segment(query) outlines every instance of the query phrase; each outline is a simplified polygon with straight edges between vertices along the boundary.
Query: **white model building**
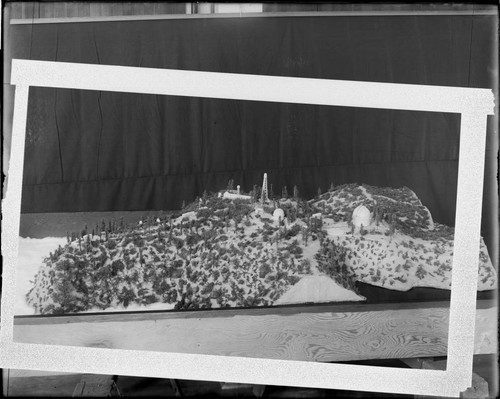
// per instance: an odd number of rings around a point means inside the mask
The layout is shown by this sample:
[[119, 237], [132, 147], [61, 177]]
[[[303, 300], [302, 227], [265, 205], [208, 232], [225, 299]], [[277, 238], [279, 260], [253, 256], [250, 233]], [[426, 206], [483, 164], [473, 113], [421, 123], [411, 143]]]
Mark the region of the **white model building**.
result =
[[371, 221], [371, 213], [368, 208], [363, 205], [359, 205], [358, 207], [354, 209], [352, 216], [352, 222], [354, 226], [358, 229], [362, 226], [366, 228], [370, 225]]

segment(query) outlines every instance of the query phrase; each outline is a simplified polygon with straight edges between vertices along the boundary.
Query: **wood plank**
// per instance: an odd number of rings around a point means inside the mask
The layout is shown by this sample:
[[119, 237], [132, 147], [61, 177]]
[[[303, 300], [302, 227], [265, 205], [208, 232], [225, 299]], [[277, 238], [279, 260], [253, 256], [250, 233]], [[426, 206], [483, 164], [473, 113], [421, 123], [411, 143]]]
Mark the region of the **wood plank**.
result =
[[353, 10], [353, 4], [351, 3], [321, 3], [319, 4], [318, 5], [318, 11], [351, 11]]
[[145, 10], [148, 3], [137, 2], [133, 2], [132, 4], [131, 2], [132, 10], [132, 15], [142, 15], [146, 14]]
[[7, 397], [8, 395], [9, 379], [10, 369], [2, 369], [2, 393], [3, 397]]
[[228, 18], [259, 18], [266, 17], [270, 18], [285, 17], [352, 17], [375, 16], [443, 16], [447, 15], [456, 16], [460, 15], [467, 16], [497, 16], [496, 10], [489, 9], [476, 11], [464, 10], [436, 10], [414, 11], [336, 11], [314, 12], [274, 12], [231, 14], [186, 14], [185, 8], [181, 13], [179, 9], [175, 14], [143, 15], [107, 15], [110, 11], [108, 8], [101, 13], [101, 4], [90, 3], [90, 17], [60, 18], [31, 18], [12, 19], [9, 23], [13, 25], [30, 24], [40, 24], [75, 23], [133, 21], [160, 20], [195, 19]]
[[52, 3], [46, 2], [48, 3], [42, 2], [41, 1], [38, 5], [39, 13], [38, 11], [39, 17], [40, 18], [54, 18], [52, 6]]
[[[343, 361], [441, 356], [446, 355], [449, 311], [445, 308], [416, 308], [355, 312], [336, 312], [253, 315], [236, 315], [222, 317], [156, 318], [122, 321], [90, 321], [53, 323], [20, 324], [17, 319], [14, 328], [14, 340], [18, 342], [156, 351], [314, 361]], [[486, 326], [489, 319], [489, 327], [476, 334], [475, 353], [494, 353], [496, 349], [496, 307], [477, 310], [477, 318]]]
[[109, 13], [105, 15], [115, 16], [119, 16], [124, 15], [124, 4], [120, 2], [113, 2], [111, 3], [106, 3], [102, 6], [106, 7], [104, 8], [109, 7]]
[[182, 14], [186, 14], [186, 3], [177, 3], [163, 2], [159, 2], [155, 4], [154, 9], [154, 13], [157, 15]]
[[52, 11], [52, 13], [51, 17], [56, 18], [61, 18], [68, 17], [66, 7], [67, 6], [66, 2], [51, 2]]
[[155, 11], [155, 3], [149, 2], [145, 2], [147, 3], [141, 3], [143, 7], [143, 14], [151, 16], [154, 15]]
[[23, 3], [17, 2], [13, 2], [11, 3], [7, 3], [6, 6], [6, 11], [10, 9], [10, 13], [9, 18], [12, 19], [21, 19], [23, 16]]
[[133, 15], [135, 14], [135, 10], [132, 2], [124, 2], [122, 3], [123, 11], [123, 15]]
[[30, 19], [34, 18], [35, 8], [36, 10], [35, 2], [23, 2], [22, 5], [22, 18], [25, 19]]
[[[132, 321], [189, 318], [214, 318], [221, 317], [271, 315], [286, 315], [303, 313], [354, 312], [366, 312], [391, 310], [449, 308], [449, 301], [423, 301], [421, 302], [383, 302], [377, 303], [355, 302], [344, 302], [321, 304], [309, 304], [246, 308], [228, 308], [180, 311], [171, 310], [163, 311], [144, 311], [87, 313], [64, 315], [32, 315], [14, 316], [15, 325], [32, 324], [57, 324], [91, 322]], [[486, 309], [494, 307], [497, 303], [493, 300], [477, 300], [477, 309]], [[481, 322], [487, 325], [491, 321], [480, 317]]]
[[70, 18], [79, 17], [86, 17], [90, 16], [90, 3], [78, 2], [71, 2], [66, 4], [66, 16]]
[[16, 397], [51, 397], [55, 396], [64, 397], [71, 397], [77, 385], [81, 379], [81, 374], [67, 374], [65, 375], [59, 374], [53, 375], [33, 375], [22, 377], [10, 377], [8, 389], [9, 396]]
[[75, 397], [106, 397], [110, 396], [114, 386], [114, 377], [110, 375], [84, 374], [82, 377], [80, 382], [76, 386], [72, 396]]
[[101, 4], [91, 2], [93, 3], [89, 3], [89, 10], [90, 18], [87, 19], [91, 20], [96, 17], [101, 17], [102, 15]]

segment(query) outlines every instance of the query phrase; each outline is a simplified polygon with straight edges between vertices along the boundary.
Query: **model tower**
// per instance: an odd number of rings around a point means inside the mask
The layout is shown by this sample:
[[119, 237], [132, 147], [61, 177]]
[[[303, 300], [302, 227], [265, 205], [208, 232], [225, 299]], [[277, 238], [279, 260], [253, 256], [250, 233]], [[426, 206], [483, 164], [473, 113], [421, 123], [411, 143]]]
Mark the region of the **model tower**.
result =
[[267, 202], [269, 200], [268, 195], [268, 188], [267, 177], [267, 173], [264, 173], [263, 180], [261, 195], [261, 203], [263, 204]]

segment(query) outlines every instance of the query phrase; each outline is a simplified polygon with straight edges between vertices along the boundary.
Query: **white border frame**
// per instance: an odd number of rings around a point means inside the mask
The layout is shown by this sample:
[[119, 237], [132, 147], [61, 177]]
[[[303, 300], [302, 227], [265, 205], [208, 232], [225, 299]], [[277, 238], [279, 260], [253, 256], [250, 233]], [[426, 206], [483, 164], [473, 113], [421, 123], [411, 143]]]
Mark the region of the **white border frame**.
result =
[[[0, 365], [7, 368], [143, 376], [197, 380], [212, 380], [258, 384], [295, 386], [425, 395], [457, 396], [471, 385], [482, 195], [483, 189], [487, 115], [494, 115], [494, 98], [491, 89], [482, 89], [332, 80], [174, 70], [25, 60], [14, 59], [12, 63], [11, 84], [16, 85], [8, 191], [4, 203], [4, 226], [2, 233], [5, 264], [1, 306]], [[457, 202], [449, 327], [447, 370], [422, 370], [235, 357], [184, 354], [17, 343], [13, 341], [13, 328], [18, 240], [29, 86], [215, 98], [420, 111], [444, 112], [461, 114]]]

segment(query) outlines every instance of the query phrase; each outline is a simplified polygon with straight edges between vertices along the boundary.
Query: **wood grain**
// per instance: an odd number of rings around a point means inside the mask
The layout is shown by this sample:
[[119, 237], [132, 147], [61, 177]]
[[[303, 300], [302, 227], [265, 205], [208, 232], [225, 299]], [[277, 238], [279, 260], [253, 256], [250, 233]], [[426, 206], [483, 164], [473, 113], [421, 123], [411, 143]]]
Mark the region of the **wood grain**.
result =
[[[307, 304], [248, 308], [228, 308], [179, 311], [169, 310], [118, 312], [105, 312], [62, 315], [31, 315], [15, 316], [15, 324], [56, 324], [90, 322], [129, 321], [188, 318], [210, 318], [240, 316], [246, 315], [250, 316], [265, 315], [285, 315], [303, 313], [321, 313], [330, 312], [334, 313], [341, 312], [369, 312], [383, 310], [398, 310], [423, 308], [428, 309], [449, 307], [449, 301], [392, 302], [382, 301], [377, 303], [355, 302], [343, 302], [319, 304]], [[477, 301], [477, 309], [486, 309], [497, 305], [494, 300], [483, 299]]]
[[22, 18], [25, 19], [31, 19], [35, 17], [35, 9], [37, 9], [35, 2], [23, 2], [22, 5]]
[[[154, 317], [123, 321], [117, 319], [97, 322], [94, 315], [94, 321], [69, 322], [60, 318], [61, 323], [49, 323], [23, 324], [17, 319], [14, 328], [14, 340], [20, 342], [122, 349], [149, 350], [171, 352], [314, 361], [342, 361], [439, 356], [446, 355], [448, 331], [448, 308], [430, 308], [398, 309], [356, 312], [333, 312], [278, 314], [235, 314], [222, 317]], [[476, 353], [494, 353], [496, 349], [496, 308], [487, 308], [476, 311], [483, 330], [476, 334]]]

